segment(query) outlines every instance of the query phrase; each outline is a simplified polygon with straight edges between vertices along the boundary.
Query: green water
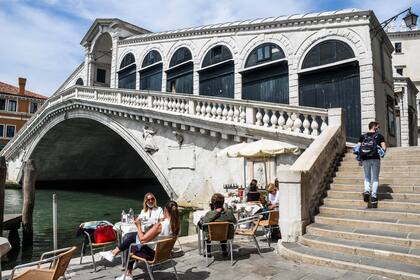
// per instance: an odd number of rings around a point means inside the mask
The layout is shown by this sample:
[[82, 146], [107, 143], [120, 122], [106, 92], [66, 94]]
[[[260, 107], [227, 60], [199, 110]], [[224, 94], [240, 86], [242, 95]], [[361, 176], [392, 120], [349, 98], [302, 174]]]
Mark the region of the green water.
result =
[[[18, 264], [27, 262], [38, 259], [42, 253], [53, 249], [53, 240], [52, 235], [53, 231], [52, 220], [52, 196], [55, 192], [58, 205], [58, 247], [61, 248], [75, 245], [81, 246], [81, 237], [76, 237], [76, 231], [81, 222], [95, 220], [107, 220], [114, 223], [119, 221], [122, 209], [128, 210], [129, 208], [133, 208], [137, 214], [140, 212], [145, 192], [152, 190], [155, 194], [159, 205], [163, 206], [169, 199], [160, 186], [150, 184], [147, 186], [140, 186], [94, 188], [87, 190], [70, 191], [70, 188], [54, 189], [37, 189], [36, 193], [34, 215], [34, 237], [33, 248], [22, 250], [14, 254], [10, 254], [2, 259], [2, 270], [9, 269]], [[21, 190], [15, 190], [7, 189], [5, 199], [5, 213], [20, 213], [22, 208], [22, 195]], [[19, 232], [21, 237], [21, 229]], [[6, 231], [3, 235], [7, 235]]]

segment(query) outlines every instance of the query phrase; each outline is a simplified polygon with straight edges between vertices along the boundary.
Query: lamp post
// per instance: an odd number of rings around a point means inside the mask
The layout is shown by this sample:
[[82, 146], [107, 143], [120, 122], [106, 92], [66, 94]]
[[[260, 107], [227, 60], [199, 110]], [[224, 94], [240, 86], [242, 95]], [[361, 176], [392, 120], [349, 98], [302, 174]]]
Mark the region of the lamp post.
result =
[[406, 13], [405, 17], [403, 19], [405, 23], [405, 25], [411, 30], [415, 25], [416, 27], [417, 23], [418, 15], [414, 14], [411, 10], [411, 7], [399, 13], [384, 21], [378, 26], [374, 29], [373, 30], [373, 35], [372, 40], [376, 37], [378, 33], [391, 23], [393, 21], [397, 19], [401, 14]]

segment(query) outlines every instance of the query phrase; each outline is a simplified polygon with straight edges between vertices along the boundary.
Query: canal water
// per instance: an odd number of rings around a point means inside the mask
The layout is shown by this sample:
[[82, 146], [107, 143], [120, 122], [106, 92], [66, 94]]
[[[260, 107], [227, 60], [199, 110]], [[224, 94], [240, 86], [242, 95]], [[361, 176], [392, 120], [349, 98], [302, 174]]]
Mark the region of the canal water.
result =
[[[114, 223], [119, 221], [123, 209], [127, 210], [132, 207], [137, 215], [139, 214], [145, 193], [151, 191], [155, 194], [159, 205], [162, 206], [170, 199], [157, 182], [130, 182], [130, 184], [115, 185], [114, 187], [106, 186], [85, 187], [77, 189], [68, 186], [57, 188], [37, 188], [36, 193], [34, 215], [34, 241], [33, 248], [26, 249], [15, 252], [2, 259], [2, 270], [10, 269], [17, 264], [29, 262], [38, 259], [42, 253], [53, 249], [53, 239], [52, 234], [53, 230], [52, 219], [52, 195], [56, 194], [58, 205], [58, 247], [61, 248], [75, 245], [80, 246], [82, 241], [81, 237], [76, 237], [76, 231], [79, 225], [85, 221], [98, 220], [106, 220]], [[22, 193], [20, 189], [7, 189], [5, 195], [5, 213], [20, 213], [22, 208]], [[8, 234], [5, 230], [4, 235]], [[188, 221], [186, 226], [188, 229]]]

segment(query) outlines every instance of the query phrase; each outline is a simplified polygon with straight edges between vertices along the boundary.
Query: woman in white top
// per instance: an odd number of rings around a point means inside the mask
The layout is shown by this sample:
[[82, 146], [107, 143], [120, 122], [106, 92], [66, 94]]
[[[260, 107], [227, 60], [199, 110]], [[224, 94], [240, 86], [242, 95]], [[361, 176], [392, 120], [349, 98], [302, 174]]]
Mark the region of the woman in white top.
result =
[[275, 185], [276, 184], [271, 183], [268, 185], [269, 199], [268, 203], [269, 205], [269, 210], [271, 210], [279, 206], [279, 192]]
[[[137, 229], [137, 236], [139, 241], [139, 245], [144, 244], [148, 242], [179, 235], [180, 225], [178, 206], [175, 201], [169, 201], [166, 205], [163, 212], [163, 219], [157, 223], [149, 230], [144, 234], [142, 230], [141, 221], [138, 217], [135, 221]], [[135, 255], [150, 261], [154, 258], [155, 251], [148, 246], [136, 246], [132, 248], [132, 253]], [[112, 261], [115, 256], [121, 252], [129, 248], [130, 244], [133, 243], [132, 240], [126, 240], [112, 251], [102, 252], [100, 253], [106, 260]], [[134, 261], [129, 261], [128, 266], [127, 274], [125, 277], [126, 280], [132, 280], [132, 270]], [[118, 280], [124, 279], [124, 275], [116, 278]]]
[[141, 221], [143, 225], [143, 230], [146, 231], [145, 228], [147, 229], [156, 224], [159, 220], [163, 218], [163, 211], [161, 207], [157, 206], [157, 201], [155, 197], [152, 193], [147, 193], [144, 197], [143, 205], [143, 209], [141, 211], [139, 218]]

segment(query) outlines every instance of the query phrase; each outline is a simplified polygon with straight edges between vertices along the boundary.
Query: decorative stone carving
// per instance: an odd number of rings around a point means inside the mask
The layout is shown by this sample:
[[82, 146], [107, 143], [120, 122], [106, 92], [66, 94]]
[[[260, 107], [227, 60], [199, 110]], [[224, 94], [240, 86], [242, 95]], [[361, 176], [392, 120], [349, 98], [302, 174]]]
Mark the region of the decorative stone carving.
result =
[[153, 139], [153, 135], [157, 132], [147, 127], [149, 126], [145, 126], [143, 129], [144, 148], [146, 152], [151, 153], [153, 153], [159, 150]]
[[177, 141], [180, 148], [181, 148], [182, 144], [183, 144], [184, 138], [182, 134], [176, 131], [171, 132], [175, 135]]

